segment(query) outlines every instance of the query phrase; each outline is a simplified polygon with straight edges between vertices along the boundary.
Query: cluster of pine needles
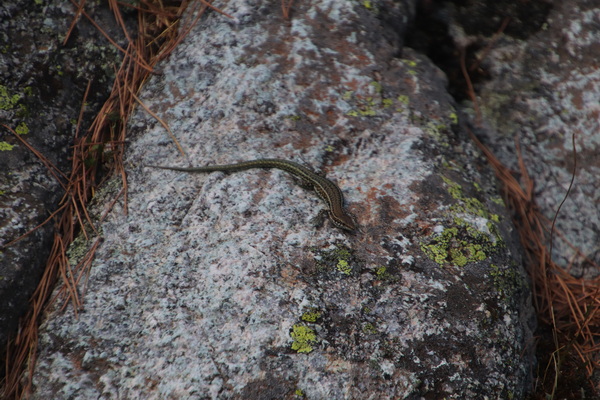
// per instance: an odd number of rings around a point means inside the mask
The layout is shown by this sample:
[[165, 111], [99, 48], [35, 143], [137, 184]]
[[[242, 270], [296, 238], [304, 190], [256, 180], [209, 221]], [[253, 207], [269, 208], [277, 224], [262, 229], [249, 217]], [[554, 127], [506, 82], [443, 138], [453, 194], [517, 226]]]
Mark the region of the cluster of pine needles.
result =
[[[486, 157], [502, 184], [506, 204], [513, 213], [513, 221], [517, 229], [526, 257], [526, 265], [532, 281], [533, 299], [540, 325], [538, 338], [546, 352], [541, 354], [536, 378], [536, 392], [540, 393], [546, 398], [554, 399], [559, 390], [563, 399], [566, 394], [561, 389], [573, 385], [580, 387], [581, 377], [591, 378], [599, 366], [600, 344], [600, 276], [592, 279], [577, 278], [570, 274], [568, 269], [561, 268], [551, 258], [553, 240], [563, 240], [574, 250], [575, 258], [571, 262], [585, 262], [598, 269], [598, 266], [567, 241], [565, 237], [555, 229], [555, 221], [559, 214], [560, 204], [557, 209], [555, 218], [551, 221], [544, 217], [536, 206], [534, 195], [534, 182], [529, 176], [521, 155], [518, 142], [516, 144], [521, 182], [516, 178], [514, 173], [501, 163], [476, 137], [471, 136]], [[594, 384], [590, 381], [589, 388], [593, 390]]]

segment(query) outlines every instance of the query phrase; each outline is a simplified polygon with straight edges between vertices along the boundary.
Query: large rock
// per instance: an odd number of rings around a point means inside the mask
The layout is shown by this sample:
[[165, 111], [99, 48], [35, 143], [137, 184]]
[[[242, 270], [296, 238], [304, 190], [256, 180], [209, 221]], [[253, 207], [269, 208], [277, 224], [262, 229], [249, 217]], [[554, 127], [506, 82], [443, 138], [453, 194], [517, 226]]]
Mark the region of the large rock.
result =
[[[190, 398], [289, 399], [508, 398], [522, 398], [528, 387], [533, 321], [529, 290], [510, 223], [494, 187], [490, 172], [479, 164], [458, 123], [451, 97], [446, 93], [444, 76], [424, 57], [402, 46], [401, 38], [413, 5], [405, 2], [345, 3], [334, 1], [294, 4], [291, 21], [285, 21], [273, 4], [237, 1], [226, 4], [233, 20], [212, 12], [184, 41], [145, 88], [141, 99], [166, 120], [188, 154], [184, 160], [166, 131], [140, 108], [130, 123], [134, 134], [128, 151], [128, 204], [118, 203], [100, 226], [105, 241], [97, 253], [84, 296], [85, 311], [78, 315], [51, 310], [41, 332], [33, 398]], [[340, 231], [327, 222], [317, 230], [309, 222], [323, 206], [314, 193], [300, 188], [284, 172], [255, 170], [233, 173], [192, 174], [144, 168], [144, 164], [193, 166], [240, 161], [262, 157], [277, 157], [308, 163], [338, 182], [361, 229], [354, 233]], [[91, 213], [102, 215], [106, 205], [98, 205]]]

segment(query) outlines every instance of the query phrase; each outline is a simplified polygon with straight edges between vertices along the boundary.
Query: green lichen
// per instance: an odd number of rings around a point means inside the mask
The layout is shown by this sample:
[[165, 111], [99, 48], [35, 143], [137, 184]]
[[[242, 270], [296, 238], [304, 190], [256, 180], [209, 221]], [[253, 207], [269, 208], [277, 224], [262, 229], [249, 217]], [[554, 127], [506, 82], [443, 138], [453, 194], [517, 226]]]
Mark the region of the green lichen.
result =
[[337, 270], [346, 275], [350, 275], [352, 272], [352, 268], [346, 260], [339, 260], [337, 266]]
[[505, 204], [502, 198], [498, 197], [494, 197], [490, 199], [492, 200], [491, 201], [496, 204], [500, 206], [505, 207]]
[[356, 110], [352, 110], [347, 113], [348, 116], [355, 117], [373, 117], [377, 115], [376, 111], [371, 108], [367, 107], [364, 108]]
[[347, 91], [342, 94], [342, 98], [344, 101], [348, 101], [352, 99], [354, 92], [352, 91]]
[[352, 275], [353, 271], [356, 271], [356, 261], [351, 251], [345, 247], [334, 247], [326, 250], [315, 249], [315, 259], [317, 264], [318, 270], [329, 275], [332, 272], [336, 273], [333, 275], [339, 277], [339, 272], [345, 276]]
[[305, 396], [304, 392], [300, 389], [296, 389], [294, 393], [296, 396], [303, 397]]
[[11, 151], [14, 147], [14, 145], [12, 145], [4, 141], [1, 141], [0, 144], [0, 151]]
[[15, 129], [15, 132], [20, 135], [28, 134], [29, 133], [29, 129], [27, 126], [25, 122], [21, 122]]
[[348, 259], [352, 256], [351, 252], [346, 248], [342, 247], [338, 247], [333, 250], [333, 254], [338, 258], [347, 260]]
[[408, 96], [406, 95], [399, 95], [397, 98], [398, 101], [403, 104], [407, 106], [410, 104], [410, 100]]
[[448, 135], [445, 133], [448, 131], [448, 127], [444, 124], [438, 123], [434, 121], [427, 121], [424, 125], [422, 129], [429, 135], [436, 139], [439, 144], [444, 147], [450, 147], [450, 144], [448, 142]]
[[299, 353], [309, 353], [313, 351], [313, 345], [317, 343], [315, 331], [310, 328], [303, 325], [297, 324], [292, 327], [292, 331], [290, 334], [293, 340], [291, 347], [293, 350]]
[[491, 250], [494, 246], [485, 235], [478, 234], [473, 237], [472, 232], [468, 230], [464, 227], [458, 228], [459, 227], [445, 228], [440, 235], [431, 239], [425, 244], [421, 244], [422, 251], [431, 259], [440, 265], [451, 265], [461, 267], [465, 266], [468, 262], [484, 261], [487, 257], [486, 250]]
[[353, 269], [350, 263], [351, 258], [351, 254], [349, 250], [345, 248], [335, 248], [331, 254], [333, 256], [337, 259], [336, 268], [338, 271], [346, 275], [351, 275]]
[[315, 308], [313, 308], [308, 311], [302, 314], [302, 315], [301, 319], [306, 322], [315, 323], [322, 316], [322, 312]]
[[374, 87], [376, 92], [378, 93], [382, 93], [383, 91], [383, 87], [380, 82], [374, 81], [369, 84]]
[[464, 195], [462, 187], [457, 183], [442, 175], [442, 180], [446, 183], [448, 192], [454, 199], [458, 200], [457, 204], [452, 206], [452, 211], [458, 213], [462, 213], [474, 215], [497, 222], [499, 222], [500, 218], [499, 215], [490, 213], [483, 203], [475, 198]]
[[471, 262], [483, 261], [503, 243], [496, 225], [499, 221], [499, 216], [491, 213], [478, 199], [465, 195], [461, 186], [448, 178], [442, 177], [448, 192], [458, 202], [450, 207], [450, 214], [453, 226], [444, 228], [442, 232], [425, 243], [420, 247], [428, 257], [441, 265], [451, 265], [461, 267]]
[[369, 117], [373, 117], [377, 115], [377, 112], [374, 110], [370, 108], [363, 110], [359, 110], [360, 115], [362, 116]]
[[380, 279], [386, 279], [389, 275], [389, 273], [387, 271], [387, 267], [383, 266], [376, 268], [376, 276]]
[[462, 194], [462, 188], [459, 184], [454, 182], [448, 178], [442, 176], [442, 180], [445, 182], [448, 187], [447, 190], [452, 197], [456, 199], [462, 199], [463, 195]]
[[9, 110], [14, 108], [22, 97], [18, 94], [12, 94], [14, 95], [9, 94], [8, 90], [6, 86], [0, 85], [0, 110]]
[[364, 8], [375, 14], [377, 14], [379, 13], [379, 9], [376, 3], [376, 1], [370, 0], [363, 0], [359, 2]]
[[494, 286], [501, 297], [508, 299], [513, 298], [516, 292], [518, 291], [526, 284], [522, 276], [518, 273], [515, 265], [505, 268], [501, 268], [494, 264], [490, 264], [490, 275], [492, 278]]
[[[78, 264], [88, 254], [91, 243], [87, 237], [82, 231], [73, 241], [69, 246], [67, 250], [67, 254], [70, 265], [74, 266]], [[88, 223], [84, 228], [88, 235], [93, 234], [92, 228], [91, 230]]]
[[397, 273], [393, 273], [390, 268], [389, 268], [385, 266], [380, 266], [375, 269], [375, 275], [377, 279], [385, 282], [391, 284], [401, 281], [401, 275]]
[[452, 124], [454, 125], [458, 124], [458, 116], [455, 112], [451, 112], [449, 116], [450, 119]]
[[[408, 103], [408, 96], [400, 96], [396, 99], [383, 97], [384, 87], [380, 82], [374, 81], [368, 84], [373, 87], [378, 96], [374, 97], [364, 97], [356, 95], [353, 91], [346, 91], [341, 96], [342, 99], [350, 103], [354, 103], [354, 108], [346, 112], [346, 115], [352, 117], [375, 117], [381, 114], [385, 110], [389, 110], [396, 104], [399, 102], [401, 106], [406, 106]], [[404, 111], [404, 107], [397, 106], [396, 111], [399, 112]]]
[[378, 332], [378, 331], [375, 326], [371, 323], [365, 323], [363, 326], [363, 332], [367, 334], [377, 334]]

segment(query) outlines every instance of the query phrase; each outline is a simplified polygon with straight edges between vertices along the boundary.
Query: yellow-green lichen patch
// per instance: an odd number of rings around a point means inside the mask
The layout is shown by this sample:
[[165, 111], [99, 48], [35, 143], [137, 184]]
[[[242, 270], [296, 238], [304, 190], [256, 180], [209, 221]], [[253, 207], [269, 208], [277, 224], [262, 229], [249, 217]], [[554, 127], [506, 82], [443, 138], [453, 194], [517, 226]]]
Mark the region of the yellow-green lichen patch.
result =
[[417, 61], [413, 60], [406, 59], [402, 59], [401, 62], [408, 67], [408, 69], [407, 74], [410, 75], [415, 76], [418, 74], [415, 68], [416, 68], [418, 64]]
[[458, 124], [458, 114], [457, 116], [456, 112], [451, 112], [449, 116], [450, 119], [452, 124], [454, 125]]
[[502, 239], [495, 224], [500, 222], [500, 216], [490, 212], [488, 208], [480, 201], [474, 197], [470, 197], [465, 195], [462, 188], [458, 183], [454, 182], [448, 178], [442, 176], [442, 179], [447, 186], [447, 191], [457, 202], [450, 209], [454, 217], [455, 223], [464, 226], [469, 226], [473, 229], [477, 230], [481, 233], [486, 234], [493, 243], [501, 243]]
[[4, 141], [0, 141], [0, 151], [11, 151], [14, 147], [14, 145], [12, 145]]
[[371, 108], [367, 106], [363, 106], [363, 108], [356, 110], [352, 110], [347, 113], [348, 116], [355, 117], [372, 117], [377, 115], [376, 111]]
[[29, 133], [29, 129], [25, 123], [26, 122], [22, 122], [15, 128], [15, 132], [20, 135], [24, 135]]
[[298, 115], [290, 115], [283, 117], [287, 119], [288, 119], [295, 122], [300, 120], [302, 118]]
[[513, 265], [505, 268], [501, 268], [494, 264], [490, 264], [490, 276], [492, 277], [494, 286], [499, 294], [502, 298], [512, 298], [516, 292], [518, 292], [526, 283], [522, 276], [517, 271], [517, 266]]
[[374, 325], [372, 323], [368, 322], [364, 324], [362, 329], [363, 331], [363, 333], [370, 334], [377, 334], [378, 332], [378, 331]]
[[444, 124], [433, 121], [429, 121], [424, 125], [423, 129], [426, 133], [436, 139], [437, 142], [444, 147], [449, 147], [450, 145], [448, 142], [448, 135], [444, 132], [448, 131], [448, 127]]
[[16, 106], [19, 101], [21, 97], [19, 94], [9, 94], [7, 87], [0, 85], [0, 110], [8, 110], [12, 109]]
[[315, 258], [317, 261], [317, 265], [320, 270], [327, 273], [333, 271], [337, 274], [342, 274], [348, 276], [352, 275], [352, 274], [355, 269], [354, 265], [356, 262], [350, 250], [344, 247], [334, 247], [327, 250], [319, 250]]
[[383, 87], [381, 83], [376, 81], [373, 81], [369, 84], [375, 89], [376, 93], [381, 94], [383, 91]]
[[376, 1], [372, 0], [361, 0], [360, 3], [364, 8], [375, 14], [377, 14], [379, 13], [379, 9], [376, 3]]
[[469, 197], [463, 196], [459, 185], [453, 194], [453, 189], [449, 189], [449, 191], [453, 196], [455, 198], [460, 201], [460, 202], [453, 206], [453, 210], [457, 211], [476, 215], [485, 218], [491, 219], [491, 215], [485, 206], [477, 199], [473, 197]]
[[398, 101], [402, 104], [406, 106], [407, 106], [410, 104], [410, 100], [408, 96], [406, 95], [399, 95], [397, 98]]
[[402, 276], [398, 273], [393, 273], [394, 269], [393, 268], [391, 269], [385, 266], [380, 266], [375, 269], [375, 275], [378, 280], [383, 281], [387, 283], [395, 283], [400, 281]]
[[374, 81], [369, 84], [373, 87], [377, 96], [373, 97], [369, 96], [367, 97], [359, 95], [352, 91], [346, 91], [341, 96], [342, 99], [352, 105], [352, 109], [346, 112], [346, 115], [352, 117], [373, 117], [387, 113], [391, 112], [394, 105], [398, 105], [396, 111], [400, 112], [404, 111], [405, 106], [408, 105], [408, 96], [399, 96], [398, 99], [384, 97], [384, 86], [379, 82]]
[[496, 204], [500, 206], [505, 207], [505, 205], [504, 200], [500, 197], [494, 197], [490, 199], [492, 200], [491, 201]]
[[383, 108], [388, 108], [392, 106], [393, 106], [394, 102], [393, 99], [385, 98], [382, 100], [382, 104]]
[[322, 312], [319, 310], [315, 308], [311, 308], [311, 309], [302, 314], [302, 315], [301, 319], [306, 322], [315, 323], [322, 316]]
[[337, 270], [346, 275], [350, 275], [352, 272], [352, 268], [346, 260], [339, 260], [337, 266]]
[[[89, 239], [94, 235], [94, 231], [86, 221], [84, 228], [85, 232], [81, 231], [69, 246], [67, 250], [67, 253], [69, 264], [74, 267], [80, 263], [88, 254], [93, 241]], [[92, 219], [96, 216], [92, 215]], [[99, 231], [98, 234], [102, 234]]]
[[330, 255], [337, 259], [336, 268], [339, 272], [341, 272], [346, 275], [350, 275], [353, 269], [350, 263], [352, 256], [349, 250], [345, 248], [340, 247], [334, 249]]
[[342, 100], [347, 101], [351, 100], [353, 98], [354, 92], [349, 90], [345, 92], [344, 92], [341, 97], [342, 97]]
[[486, 250], [493, 250], [494, 246], [485, 235], [471, 236], [465, 227], [453, 227], [444, 229], [441, 234], [430, 239], [428, 242], [421, 245], [422, 251], [431, 259], [440, 265], [449, 265], [461, 267], [470, 262], [482, 261], [487, 258]]
[[309, 353], [313, 351], [313, 345], [315, 345], [317, 341], [316, 336], [314, 330], [304, 325], [296, 324], [292, 328], [290, 335], [293, 340], [291, 347], [293, 350], [299, 353]]
[[383, 266], [379, 267], [378, 267], [375, 272], [377, 277], [382, 280], [387, 278], [389, 275], [389, 273], [387, 271], [387, 267]]

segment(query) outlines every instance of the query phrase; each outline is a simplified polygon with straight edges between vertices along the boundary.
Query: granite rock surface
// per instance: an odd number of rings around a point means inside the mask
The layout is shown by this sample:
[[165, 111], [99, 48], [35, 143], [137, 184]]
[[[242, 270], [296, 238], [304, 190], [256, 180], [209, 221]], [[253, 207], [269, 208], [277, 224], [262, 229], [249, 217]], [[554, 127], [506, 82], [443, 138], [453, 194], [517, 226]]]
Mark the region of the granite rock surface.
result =
[[[183, 158], [162, 126], [140, 108], [130, 122], [132, 137], [127, 156], [128, 202], [119, 201], [98, 228], [103, 238], [83, 294], [83, 312], [51, 310], [40, 335], [39, 356], [34, 376], [34, 399], [59, 398], [313, 399], [522, 398], [529, 388], [534, 321], [528, 284], [510, 220], [496, 191], [491, 172], [473, 160], [479, 156], [468, 141], [446, 86], [445, 76], [427, 58], [403, 46], [404, 30], [414, 14], [414, 2], [344, 3], [333, 1], [295, 3], [291, 20], [283, 20], [278, 7], [262, 2], [235, 0], [223, 7], [234, 19], [211, 12], [180, 45], [145, 87], [140, 99], [167, 122], [187, 153]], [[194, 166], [262, 158], [285, 158], [313, 166], [339, 185], [360, 228], [354, 234], [338, 230], [328, 222], [316, 229], [310, 222], [325, 205], [281, 170], [253, 170], [234, 173], [190, 174], [146, 168], [146, 164]], [[93, 216], [103, 215], [106, 204], [91, 210]]]

